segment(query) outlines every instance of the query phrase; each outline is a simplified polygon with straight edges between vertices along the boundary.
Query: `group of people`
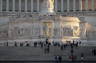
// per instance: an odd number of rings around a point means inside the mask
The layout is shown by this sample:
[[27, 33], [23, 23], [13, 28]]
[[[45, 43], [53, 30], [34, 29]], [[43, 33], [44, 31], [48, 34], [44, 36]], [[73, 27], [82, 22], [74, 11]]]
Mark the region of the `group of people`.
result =
[[[6, 42], [5, 41], [4, 46], [13, 46], [17, 47], [20, 46], [20, 47], [25, 46], [30, 46], [30, 43], [28, 41], [22, 42], [16, 42], [16, 41], [12, 43], [8, 42]], [[14, 45], [12, 45], [12, 44], [13, 44]]]
[[92, 55], [96, 56], [96, 48], [95, 48], [93, 49], [92, 50]]
[[[55, 41], [49, 42], [49, 39], [46, 39], [45, 41], [42, 42], [42, 41], [33, 42], [33, 45], [36, 47], [36, 46], [40, 45], [42, 48], [44, 45], [48, 44], [53, 46], [60, 46], [62, 49], [63, 47], [67, 47], [69, 44], [67, 44], [68, 41], [66, 41], [66, 44], [63, 44], [62, 42], [55, 42]], [[17, 42], [15, 41], [15, 42], [13, 42], [14, 43], [14, 46], [30, 46], [31, 45], [29, 41], [24, 41], [24, 42]], [[81, 42], [75, 42], [75, 41], [73, 41], [74, 46], [78, 46], [79, 43]], [[4, 42], [4, 44], [5, 46], [9, 46], [11, 42]], [[71, 44], [71, 43], [70, 43]], [[19, 45], [18, 45], [19, 44]], [[25, 45], [26, 44], [26, 45]]]
[[57, 63], [61, 63], [62, 61], [62, 56], [58, 55], [56, 56], [55, 57], [55, 62]]
[[40, 42], [42, 41], [38, 42], [34, 42], [34, 47], [41, 46], [39, 47], [44, 48], [44, 52], [47, 53], [49, 53], [50, 49], [50, 47], [51, 43], [47, 40], [49, 39], [46, 39], [45, 42]]
[[[71, 56], [68, 57], [73, 60], [76, 59], [76, 56], [73, 55], [74, 51], [73, 49], [74, 47], [78, 47], [79, 44], [81, 44], [81, 41], [74, 41], [73, 39], [73, 42], [67, 41], [69, 43], [63, 44], [58, 43], [60, 42], [54, 42], [54, 41], [50, 43], [48, 39], [46, 39], [45, 42], [40, 42], [42, 41], [38, 42], [34, 42], [33, 45], [35, 47], [39, 46], [38, 45], [42, 48], [44, 48], [44, 53], [49, 53], [50, 51], [50, 46], [55, 46], [53, 47], [57, 46], [55, 47], [60, 47], [61, 51], [65, 49], [67, 47], [71, 47], [70, 54], [71, 52]], [[21, 47], [24, 46], [25, 43], [25, 46], [30, 46], [30, 43], [27, 41], [23, 42], [20, 42], [19, 44]], [[62, 56], [57, 56], [59, 55], [55, 56], [55, 61], [58, 63], [60, 63], [62, 60]], [[94, 49], [96, 48], [92, 49], [92, 53], [95, 57], [96, 55], [96, 49]], [[84, 60], [84, 53], [81, 53], [80, 57], [81, 55], [81, 60]], [[14, 46], [18, 46], [17, 42], [14, 42]], [[8, 42], [6, 42], [6, 46], [8, 46]]]

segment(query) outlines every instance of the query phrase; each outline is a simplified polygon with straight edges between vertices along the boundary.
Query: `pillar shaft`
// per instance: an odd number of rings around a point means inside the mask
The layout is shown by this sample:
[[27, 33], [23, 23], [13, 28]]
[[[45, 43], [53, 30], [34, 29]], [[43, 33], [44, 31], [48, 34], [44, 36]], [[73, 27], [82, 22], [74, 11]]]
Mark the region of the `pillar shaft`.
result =
[[13, 13], [15, 10], [15, 0], [13, 0]]
[[85, 9], [88, 10], [88, 0], [85, 0]]
[[19, 10], [21, 13], [21, 0], [19, 0]]
[[76, 0], [73, 0], [73, 11], [77, 10], [76, 9]]
[[57, 0], [55, 0], [55, 10], [57, 13]]
[[69, 13], [69, 0], [67, 0], [67, 10]]
[[96, 1], [92, 0], [92, 10], [94, 10], [94, 2]]
[[31, 12], [33, 12], [33, 0], [31, 0]]
[[39, 0], [37, 0], [37, 12], [39, 12]]
[[25, 0], [25, 12], [27, 12], [27, 0]]
[[9, 11], [9, 0], [6, 0], [6, 11]]
[[61, 0], [61, 10], [63, 13], [64, 9], [64, 5], [63, 1], [65, 0]]
[[82, 11], [82, 0], [79, 0], [79, 10]]
[[0, 12], [2, 12], [2, 0], [0, 0]]

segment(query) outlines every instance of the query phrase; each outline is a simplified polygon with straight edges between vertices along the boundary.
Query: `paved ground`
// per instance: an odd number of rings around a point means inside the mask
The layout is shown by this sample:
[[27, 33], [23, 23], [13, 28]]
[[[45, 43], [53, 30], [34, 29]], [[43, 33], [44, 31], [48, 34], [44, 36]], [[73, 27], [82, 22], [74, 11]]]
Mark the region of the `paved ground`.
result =
[[[50, 53], [45, 54], [44, 52], [44, 48], [39, 47], [41, 46], [35, 47], [13, 47], [15, 46], [7, 47], [8, 46], [4, 47], [2, 47], [4, 46], [0, 47], [0, 60], [3, 61], [19, 61], [17, 60], [22, 61], [54, 61], [54, 56], [58, 55], [62, 56], [62, 60], [66, 61], [70, 61], [69, 56], [71, 55], [70, 52], [70, 47], [65, 48], [62, 52], [62, 49], [61, 51], [59, 47], [55, 46], [51, 46], [50, 49]], [[92, 56], [92, 54], [91, 50], [94, 48], [96, 48], [96, 47], [90, 47], [92, 46], [88, 47], [80, 47], [74, 48], [74, 55], [78, 57], [77, 58], [76, 60], [80, 60], [80, 55], [83, 51], [84, 55], [84, 60], [95, 61], [96, 60], [96, 56]]]
[[[48, 61], [13, 61], [9, 62], [11, 61], [7, 61], [5, 62], [0, 62], [1, 63], [56, 63], [58, 62]], [[95, 62], [91, 61], [93, 62], [86, 61], [86, 62], [74, 61], [75, 62], [69, 61], [63, 61], [58, 63], [96, 63], [96, 62]]]

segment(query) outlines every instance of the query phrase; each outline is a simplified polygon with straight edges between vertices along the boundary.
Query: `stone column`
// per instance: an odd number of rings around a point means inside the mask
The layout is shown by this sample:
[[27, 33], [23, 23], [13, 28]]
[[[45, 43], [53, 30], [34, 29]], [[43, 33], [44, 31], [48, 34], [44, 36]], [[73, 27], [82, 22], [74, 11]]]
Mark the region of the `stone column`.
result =
[[33, 0], [31, 0], [31, 12], [33, 12]]
[[69, 0], [67, 0], [67, 10], [69, 13]]
[[61, 12], [65, 11], [64, 10], [64, 5], [63, 1], [65, 0], [61, 0]]
[[82, 10], [82, 0], [79, 0], [79, 8], [81, 12]]
[[21, 13], [21, 0], [19, 0], [19, 10]]
[[92, 10], [94, 10], [94, 5], [95, 1], [93, 0], [92, 1]]
[[76, 9], [76, 0], [73, 0], [73, 11], [77, 10]]
[[57, 0], [55, 0], [55, 10], [57, 13]]
[[37, 12], [39, 12], [39, 0], [37, 0]]
[[2, 12], [2, 2], [3, 4], [2, 0], [0, 0], [0, 12]]
[[9, 0], [6, 0], [6, 11], [9, 11]]
[[15, 10], [15, 0], [13, 0], [13, 13]]
[[25, 0], [25, 12], [27, 12], [27, 0]]
[[88, 0], [85, 0], [85, 9], [88, 10]]

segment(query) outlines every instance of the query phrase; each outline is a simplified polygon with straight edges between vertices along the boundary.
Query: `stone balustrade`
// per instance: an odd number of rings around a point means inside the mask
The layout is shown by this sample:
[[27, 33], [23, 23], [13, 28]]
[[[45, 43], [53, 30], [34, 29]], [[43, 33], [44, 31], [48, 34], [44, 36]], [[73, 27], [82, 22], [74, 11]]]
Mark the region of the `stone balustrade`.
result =
[[[83, 12], [78, 11], [76, 12], [62, 12], [64, 13], [60, 12], [57, 12], [56, 14], [64, 16], [96, 16], [96, 12], [94, 11], [81, 11]], [[35, 13], [27, 12], [28, 13], [24, 12], [0, 12], [0, 16], [10, 16], [23, 17], [32, 17], [33, 15], [38, 16], [40, 16], [39, 13]]]

